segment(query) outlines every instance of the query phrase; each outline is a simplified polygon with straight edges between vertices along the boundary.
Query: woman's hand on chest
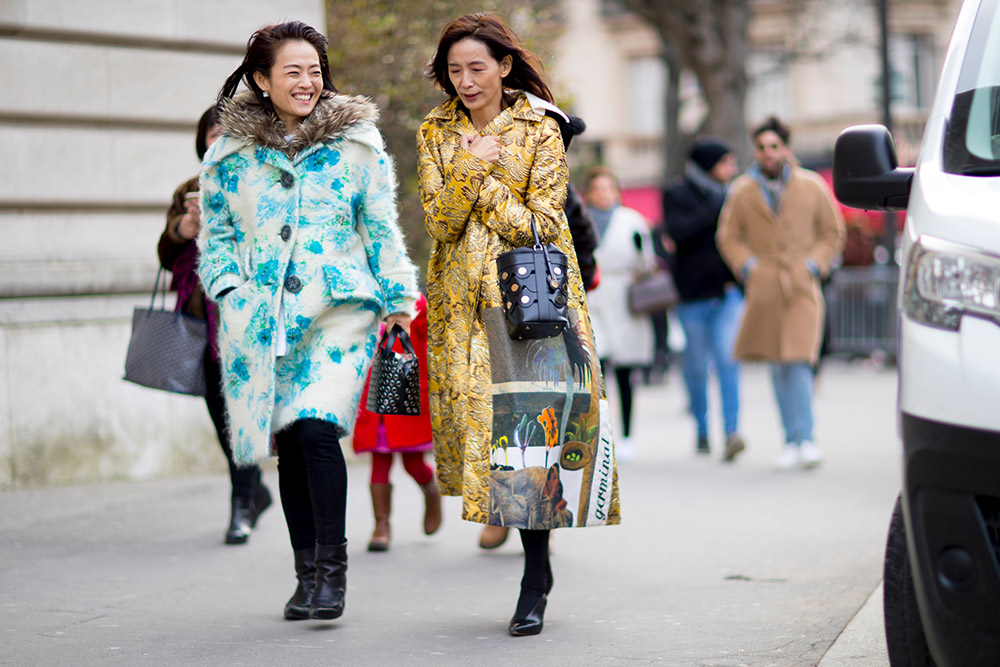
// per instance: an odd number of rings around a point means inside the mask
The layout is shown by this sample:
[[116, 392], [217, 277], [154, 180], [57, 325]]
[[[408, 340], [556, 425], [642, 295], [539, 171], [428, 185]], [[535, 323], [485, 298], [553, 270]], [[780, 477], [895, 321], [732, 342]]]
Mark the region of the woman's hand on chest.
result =
[[461, 135], [460, 142], [460, 147], [465, 150], [488, 162], [496, 164], [499, 161], [502, 144], [499, 138], [495, 136], [485, 135], [481, 135], [474, 133]]

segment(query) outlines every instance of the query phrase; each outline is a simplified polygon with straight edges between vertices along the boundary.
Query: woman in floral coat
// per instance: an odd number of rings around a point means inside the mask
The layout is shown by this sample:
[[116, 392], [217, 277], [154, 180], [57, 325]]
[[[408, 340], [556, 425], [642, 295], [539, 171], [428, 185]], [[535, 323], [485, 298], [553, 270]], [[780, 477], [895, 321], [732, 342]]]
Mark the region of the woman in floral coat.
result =
[[[569, 121], [552, 103], [552, 96], [534, 64], [538, 61], [494, 14], [461, 16], [445, 27], [428, 74], [451, 99], [429, 112], [418, 132], [419, 183], [428, 232], [433, 240], [428, 270], [428, 340], [430, 405], [439, 481], [443, 494], [463, 496], [463, 519], [519, 529], [526, 557], [520, 596], [508, 631], [515, 636], [540, 633], [552, 575], [547, 553], [550, 528], [611, 524], [619, 521], [616, 466], [600, 372], [596, 358], [580, 273], [563, 207], [569, 178], [559, 123]], [[513, 342], [506, 329], [495, 259], [506, 250], [532, 244], [532, 220], [543, 243], [554, 243], [569, 257], [569, 326], [556, 338]]]
[[[218, 303], [220, 321], [218, 345], [234, 459], [249, 465], [270, 455], [273, 432], [277, 448], [280, 492], [294, 554], [298, 586], [285, 608], [285, 618], [335, 618], [343, 614], [346, 565], [346, 468], [339, 439], [353, 428], [359, 394], [373, 354], [380, 319], [407, 329], [417, 292], [415, 269], [408, 257], [396, 219], [394, 168], [376, 128], [377, 109], [366, 99], [337, 95], [330, 76], [324, 36], [300, 21], [265, 27], [252, 36], [242, 65], [227, 80], [218, 100], [224, 135], [205, 156], [201, 177], [202, 228], [198, 241], [202, 255], [198, 270], [207, 295]], [[251, 90], [234, 96], [241, 79]]]

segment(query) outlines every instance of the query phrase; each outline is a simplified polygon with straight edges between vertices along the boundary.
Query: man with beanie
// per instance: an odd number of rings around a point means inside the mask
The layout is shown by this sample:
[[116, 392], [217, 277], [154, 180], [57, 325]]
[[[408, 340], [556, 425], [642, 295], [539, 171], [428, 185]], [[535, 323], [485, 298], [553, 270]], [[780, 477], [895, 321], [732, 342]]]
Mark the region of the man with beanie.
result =
[[683, 372], [692, 414], [697, 426], [696, 453], [709, 454], [707, 389], [709, 361], [715, 366], [720, 389], [725, 439], [722, 459], [730, 463], [746, 447], [738, 432], [739, 400], [739, 365], [732, 357], [733, 343], [742, 312], [743, 293], [716, 247], [717, 221], [726, 196], [728, 183], [737, 173], [736, 161], [729, 145], [716, 138], [706, 137], [697, 140], [691, 148], [684, 175], [663, 190], [664, 229], [676, 246], [674, 277], [681, 298], [676, 313], [687, 339], [683, 362]]
[[816, 467], [824, 458], [813, 437], [813, 366], [817, 361], [823, 333], [824, 303], [820, 281], [829, 271], [831, 261], [841, 247], [844, 233], [842, 217], [824, 180], [815, 172], [798, 167], [788, 145], [790, 130], [773, 116], [752, 131], [755, 163], [732, 184], [720, 216], [717, 237], [720, 253], [745, 284], [746, 306], [733, 354], [739, 360], [770, 362], [774, 390], [785, 435], [785, 444], [776, 462], [777, 468]]

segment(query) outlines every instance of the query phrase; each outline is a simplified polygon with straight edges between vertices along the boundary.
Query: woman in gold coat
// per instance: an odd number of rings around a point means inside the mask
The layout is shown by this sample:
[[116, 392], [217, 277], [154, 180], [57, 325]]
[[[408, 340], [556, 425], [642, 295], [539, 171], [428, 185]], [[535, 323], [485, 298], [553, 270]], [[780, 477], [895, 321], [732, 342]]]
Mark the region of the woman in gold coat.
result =
[[[552, 102], [552, 95], [539, 73], [537, 57], [522, 48], [513, 33], [493, 13], [462, 16], [446, 25], [427, 74], [450, 98], [427, 115], [418, 132], [419, 186], [432, 247], [428, 268], [429, 396], [439, 483], [443, 493], [463, 497], [463, 519], [519, 529], [526, 558], [521, 593], [508, 631], [515, 636], [539, 634], [553, 578], [548, 557], [548, 536], [551, 528], [613, 524], [619, 521], [617, 474], [607, 409], [580, 273], [563, 207], [569, 181], [560, 124], [568, 119]], [[514, 342], [507, 333], [495, 259], [505, 251], [533, 244], [532, 221], [542, 242], [553, 244], [569, 257], [569, 326], [558, 337]]]

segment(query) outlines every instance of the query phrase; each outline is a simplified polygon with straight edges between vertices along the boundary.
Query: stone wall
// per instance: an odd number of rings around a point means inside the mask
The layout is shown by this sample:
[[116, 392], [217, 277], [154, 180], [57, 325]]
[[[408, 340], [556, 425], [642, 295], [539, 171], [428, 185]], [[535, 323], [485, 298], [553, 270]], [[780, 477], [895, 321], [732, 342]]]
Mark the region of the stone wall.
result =
[[326, 32], [323, 0], [105, 0], [89, 3], [72, 0], [5, 0], [0, 3], [0, 67], [5, 72], [0, 97], [0, 371], [0, 488], [150, 476], [224, 467], [203, 401], [134, 386], [121, 380], [133, 307], [148, 302], [157, 267], [155, 248], [173, 189], [199, 169], [193, 142], [197, 119], [213, 100], [226, 76], [239, 64], [248, 36], [260, 26], [291, 19], [300, 19]]

